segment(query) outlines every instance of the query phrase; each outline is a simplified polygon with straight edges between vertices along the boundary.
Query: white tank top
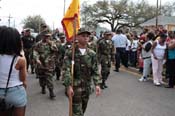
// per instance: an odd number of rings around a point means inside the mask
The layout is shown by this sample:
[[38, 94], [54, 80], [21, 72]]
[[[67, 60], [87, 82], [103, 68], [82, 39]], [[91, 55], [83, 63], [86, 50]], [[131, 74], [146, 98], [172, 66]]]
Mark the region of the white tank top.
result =
[[[8, 79], [8, 75], [9, 73], [10, 67], [13, 57], [12, 55], [0, 55], [0, 88], [6, 88], [6, 84]], [[11, 87], [17, 86], [22, 84], [22, 83], [19, 78], [19, 70], [15, 70], [17, 69], [15, 67], [19, 57], [16, 57], [13, 65], [10, 79], [8, 86], [8, 88]]]
[[159, 59], [163, 59], [164, 57], [166, 46], [165, 42], [164, 45], [160, 45], [158, 40], [156, 40], [157, 45], [156, 46], [154, 50], [154, 52], [155, 56]]

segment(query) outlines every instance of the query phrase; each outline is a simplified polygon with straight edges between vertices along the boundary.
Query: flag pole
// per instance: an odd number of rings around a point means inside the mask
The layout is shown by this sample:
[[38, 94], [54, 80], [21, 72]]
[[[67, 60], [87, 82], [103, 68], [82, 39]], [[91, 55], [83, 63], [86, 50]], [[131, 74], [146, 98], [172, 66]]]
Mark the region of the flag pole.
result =
[[64, 4], [63, 13], [63, 17], [65, 14], [65, 12], [66, 0], [64, 0]]
[[[71, 77], [72, 77], [71, 82], [72, 90], [73, 88], [74, 74], [74, 70], [75, 58], [75, 46], [76, 32], [76, 27], [77, 23], [76, 25], [77, 19], [77, 17], [75, 17], [73, 21], [73, 26], [74, 32], [72, 46], [72, 57], [71, 70]], [[69, 96], [69, 116], [72, 116], [73, 112], [72, 114], [73, 111], [72, 110], [72, 96]]]

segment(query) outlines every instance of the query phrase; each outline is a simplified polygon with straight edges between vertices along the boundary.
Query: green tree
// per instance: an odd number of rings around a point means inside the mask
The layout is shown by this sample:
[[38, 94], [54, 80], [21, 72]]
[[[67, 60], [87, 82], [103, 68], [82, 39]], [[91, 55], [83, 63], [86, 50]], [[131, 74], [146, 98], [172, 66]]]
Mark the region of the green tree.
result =
[[138, 25], [156, 16], [156, 6], [149, 5], [147, 1], [143, 0], [140, 2], [136, 3], [131, 1], [129, 5], [128, 6], [127, 12], [130, 17], [130, 22], [134, 23], [134, 26], [140, 26]]
[[87, 2], [83, 2], [81, 10], [81, 18], [82, 26], [90, 29], [96, 29], [96, 28], [98, 25], [98, 23], [93, 16], [92, 11], [91, 11], [93, 6], [92, 5], [88, 5]]
[[124, 11], [126, 11], [127, 6], [127, 2], [128, 0], [113, 1], [109, 2], [106, 0], [102, 0], [104, 1], [98, 1], [94, 4], [92, 5], [88, 5], [85, 7], [83, 7], [81, 13], [84, 20], [82, 20], [83, 24], [87, 26], [96, 26], [101, 23], [105, 23], [110, 25], [112, 31], [114, 31], [120, 26], [126, 22], [122, 21], [126, 19], [126, 15], [125, 15]]
[[167, 2], [164, 6], [161, 7], [160, 12], [162, 15], [168, 16], [172, 16], [175, 11], [175, 2], [169, 3], [171, 2]]
[[[125, 26], [130, 27], [134, 27], [138, 26], [142, 23], [156, 16], [156, 6], [150, 5], [146, 0], [142, 0], [137, 2], [134, 2], [130, 0], [111, 0], [109, 3], [109, 0], [100, 0], [95, 3], [96, 4], [89, 5], [86, 3], [83, 4], [81, 10], [81, 17], [82, 24], [83, 26], [87, 26], [90, 28], [94, 28], [101, 23], [103, 23], [107, 24], [111, 27], [111, 31], [115, 31], [116, 29], [121, 28]], [[163, 6], [162, 5], [162, 14], [171, 14], [175, 5], [175, 3], [171, 5], [173, 6], [174, 7]], [[160, 11], [158, 15], [160, 15], [161, 13]]]
[[24, 24], [23, 28], [30, 28], [35, 30], [33, 31], [39, 33], [40, 26], [43, 22], [45, 25], [45, 20], [39, 15], [35, 15], [33, 16], [29, 16], [21, 22]]

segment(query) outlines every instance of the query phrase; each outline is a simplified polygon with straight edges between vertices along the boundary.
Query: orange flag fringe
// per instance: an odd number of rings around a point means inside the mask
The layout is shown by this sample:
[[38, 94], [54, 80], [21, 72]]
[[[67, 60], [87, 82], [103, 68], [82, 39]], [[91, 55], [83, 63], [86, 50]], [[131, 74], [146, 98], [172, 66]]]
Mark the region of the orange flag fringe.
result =
[[74, 33], [74, 23], [73, 25], [75, 18], [76, 20], [76, 32], [78, 32], [78, 30], [80, 27], [80, 10], [79, 12], [80, 8], [80, 4], [79, 0], [72, 0], [72, 2], [66, 12], [66, 13], [61, 22], [63, 26], [63, 28], [65, 32], [67, 40], [67, 41], [71, 41], [73, 39]]

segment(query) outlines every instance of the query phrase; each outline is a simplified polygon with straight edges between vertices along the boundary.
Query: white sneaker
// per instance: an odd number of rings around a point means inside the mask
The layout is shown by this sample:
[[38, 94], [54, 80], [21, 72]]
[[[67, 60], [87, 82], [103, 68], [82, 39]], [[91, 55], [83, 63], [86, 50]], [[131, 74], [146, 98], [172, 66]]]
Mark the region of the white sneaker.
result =
[[145, 81], [144, 80], [144, 78], [142, 77], [138, 80], [141, 82]]
[[155, 86], [159, 86], [162, 85], [158, 82], [153, 84], [157, 85]]
[[143, 81], [146, 82], [147, 80], [145, 77]]
[[142, 82], [145, 81], [143, 82], [147, 81], [147, 79], [143, 77], [142, 77], [138, 80], [141, 82]]

